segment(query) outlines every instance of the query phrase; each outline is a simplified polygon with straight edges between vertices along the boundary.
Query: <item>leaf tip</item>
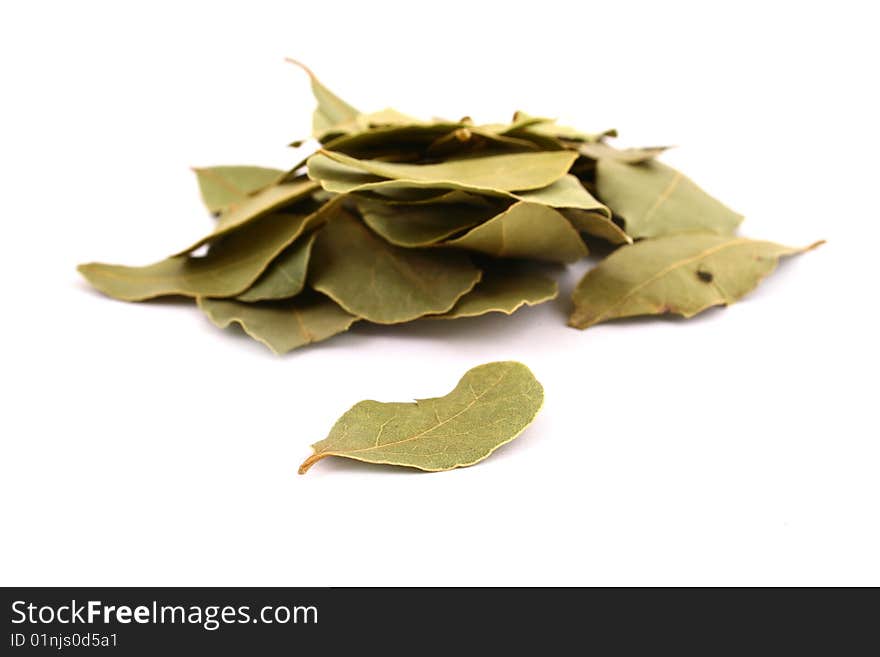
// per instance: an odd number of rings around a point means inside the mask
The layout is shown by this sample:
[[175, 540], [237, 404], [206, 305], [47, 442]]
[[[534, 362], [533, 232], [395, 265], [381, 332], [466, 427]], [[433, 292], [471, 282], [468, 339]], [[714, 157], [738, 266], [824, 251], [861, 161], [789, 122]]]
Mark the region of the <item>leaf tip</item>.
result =
[[300, 61], [290, 57], [285, 57], [284, 60], [286, 62], [294, 65], [300, 68], [312, 79], [316, 79], [315, 75], [311, 69]]

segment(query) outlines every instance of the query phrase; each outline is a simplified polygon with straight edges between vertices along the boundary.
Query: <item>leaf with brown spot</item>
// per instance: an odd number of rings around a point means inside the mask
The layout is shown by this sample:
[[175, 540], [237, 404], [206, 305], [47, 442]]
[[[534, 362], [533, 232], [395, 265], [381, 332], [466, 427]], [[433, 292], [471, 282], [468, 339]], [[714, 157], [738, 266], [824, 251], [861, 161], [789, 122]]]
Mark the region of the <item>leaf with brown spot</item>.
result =
[[647, 240], [620, 248], [587, 273], [575, 289], [573, 297], [575, 307], [568, 324], [583, 329], [604, 321], [631, 316], [670, 313], [691, 317], [713, 306], [732, 304], [754, 289], [762, 279], [774, 270], [780, 258], [805, 252], [823, 244], [818, 242], [803, 248], [792, 248], [769, 242], [737, 237], [708, 234], [684, 234]]

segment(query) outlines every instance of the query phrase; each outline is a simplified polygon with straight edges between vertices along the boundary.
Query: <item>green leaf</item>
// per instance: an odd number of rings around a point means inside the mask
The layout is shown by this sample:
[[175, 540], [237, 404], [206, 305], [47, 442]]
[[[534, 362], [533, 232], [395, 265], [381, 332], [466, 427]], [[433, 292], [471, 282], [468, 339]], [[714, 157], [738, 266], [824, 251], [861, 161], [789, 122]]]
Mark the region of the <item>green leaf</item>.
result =
[[518, 202], [505, 211], [486, 222], [474, 228], [461, 237], [445, 242], [444, 246], [475, 250], [495, 257], [510, 258], [523, 258], [562, 263], [573, 262], [588, 255], [587, 247], [569, 221], [557, 211], [541, 204]]
[[183, 255], [191, 252], [208, 243], [213, 242], [270, 213], [299, 202], [311, 196], [319, 188], [317, 184], [309, 180], [302, 180], [298, 182], [275, 185], [264, 189], [232, 206], [225, 213], [221, 215], [214, 231], [173, 255]]
[[312, 92], [318, 104], [313, 116], [313, 135], [319, 139], [323, 139], [329, 134], [343, 126], [356, 120], [361, 112], [348, 103], [324, 86], [310, 69], [299, 61], [287, 58], [287, 61], [303, 69], [309, 75]]
[[277, 213], [243, 227], [236, 233], [213, 245], [205, 257], [175, 256], [147, 266], [139, 267], [94, 263], [80, 265], [78, 269], [91, 285], [106, 295], [122, 300], [139, 301], [169, 295], [226, 297], [239, 294], [252, 285], [269, 264], [319, 218], [318, 213], [306, 216]]
[[493, 312], [498, 312], [509, 315], [524, 305], [533, 306], [555, 298], [558, 294], [558, 284], [553, 280], [537, 272], [512, 264], [501, 263], [494, 264], [484, 271], [483, 277], [473, 290], [460, 299], [451, 311], [442, 315], [430, 316], [431, 319], [453, 319], [478, 316]]
[[443, 397], [418, 400], [413, 403], [383, 403], [375, 401], [364, 401], [355, 405], [338, 420], [326, 439], [312, 445], [314, 452], [298, 469], [303, 474], [317, 461], [331, 455], [372, 463], [399, 465], [427, 471], [440, 471], [472, 465], [486, 458], [499, 447], [513, 440], [532, 422], [543, 404], [543, 388], [526, 366], [517, 362], [509, 361], [484, 364], [468, 371], [452, 392]]
[[[360, 160], [336, 152], [323, 150], [309, 159], [309, 176], [322, 181], [332, 175], [334, 180], [350, 181], [361, 184], [370, 182], [369, 176], [394, 180], [439, 185], [451, 185], [478, 190], [515, 191], [538, 189], [551, 184], [565, 175], [578, 155], [572, 151], [562, 151], [497, 155], [445, 161], [437, 164], [409, 164], [385, 162], [377, 160]], [[326, 168], [327, 158], [344, 167]], [[361, 177], [342, 173], [347, 169], [362, 173]]]
[[479, 206], [466, 203], [432, 203], [392, 204], [366, 199], [359, 199], [356, 204], [367, 226], [392, 244], [409, 248], [430, 246], [490, 219], [498, 213], [497, 206]]
[[567, 174], [548, 186], [534, 190], [519, 192], [513, 196], [517, 199], [545, 205], [555, 208], [567, 208], [578, 209], [593, 212], [611, 219], [611, 211], [588, 192], [576, 177], [571, 174]]
[[192, 169], [196, 175], [203, 201], [210, 212], [215, 213], [222, 212], [232, 205], [242, 201], [252, 194], [278, 181], [285, 174], [282, 170], [253, 166], [217, 166]]
[[425, 315], [442, 313], [451, 309], [459, 298], [472, 289], [482, 274], [464, 253], [407, 249], [390, 244], [373, 233], [360, 221], [348, 214], [342, 214], [331, 221], [319, 232], [313, 250], [309, 280], [312, 287], [330, 297], [350, 313], [376, 323], [389, 324], [408, 321]]
[[605, 215], [600, 213], [570, 208], [563, 208], [558, 211], [568, 219], [577, 230], [607, 241], [613, 245], [632, 243], [632, 239], [616, 224]]
[[586, 142], [578, 146], [578, 152], [585, 156], [595, 160], [606, 159], [610, 159], [629, 164], [637, 164], [646, 162], [652, 160], [670, 148], [665, 146], [636, 148], [618, 149], [611, 146], [603, 142], [598, 142]]
[[252, 286], [236, 297], [239, 301], [250, 302], [285, 299], [298, 295], [304, 288], [311, 251], [316, 234], [314, 233], [299, 239], [275, 259], [261, 276]]
[[710, 232], [724, 235], [733, 233], [742, 220], [742, 216], [734, 212], [699, 188], [695, 183], [678, 171], [657, 161], [650, 161], [639, 164], [629, 164], [608, 158], [598, 159], [596, 175], [596, 192], [603, 201], [625, 220], [626, 233], [635, 238], [655, 237], [690, 232]]
[[514, 121], [502, 134], [525, 138], [548, 137], [557, 140], [580, 142], [596, 142], [606, 137], [617, 137], [617, 131], [612, 129], [597, 133], [585, 133], [573, 128], [556, 124], [556, 120], [530, 116], [523, 112], [515, 112]]
[[347, 313], [331, 300], [319, 294], [306, 294], [284, 301], [248, 303], [224, 299], [197, 298], [198, 305], [214, 324], [223, 329], [234, 323], [238, 323], [248, 335], [269, 347], [277, 355], [311, 343], [324, 340], [347, 330], [358, 319]]
[[710, 234], [683, 234], [674, 236], [646, 240], [618, 249], [585, 275], [574, 291], [574, 310], [569, 322], [571, 326], [582, 329], [604, 321], [624, 317], [670, 313], [691, 317], [712, 306], [731, 304], [755, 288], [761, 280], [775, 269], [780, 257], [801, 253], [820, 246], [821, 241], [804, 248], [792, 248], [770, 242]]

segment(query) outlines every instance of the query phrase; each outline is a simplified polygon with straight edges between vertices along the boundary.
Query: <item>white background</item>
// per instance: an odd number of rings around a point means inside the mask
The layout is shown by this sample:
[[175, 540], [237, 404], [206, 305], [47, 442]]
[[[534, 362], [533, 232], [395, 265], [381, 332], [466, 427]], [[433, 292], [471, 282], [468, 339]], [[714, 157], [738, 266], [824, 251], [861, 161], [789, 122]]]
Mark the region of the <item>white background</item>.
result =
[[[869, 3], [562, 3], [376, 2], [4, 3], [0, 10], [2, 235], [2, 422], [0, 581], [7, 585], [660, 585], [880, 584], [880, 492], [877, 402], [878, 105], [876, 95], [877, 37]], [[76, 263], [95, 260], [139, 264], [162, 258], [211, 228], [188, 166], [241, 163], [288, 167], [298, 156], [284, 144], [308, 133], [313, 104], [304, 74], [281, 61], [285, 55], [305, 60], [332, 89], [366, 111], [392, 106], [412, 114], [504, 120], [517, 108], [590, 130], [618, 127], [626, 145], [677, 144], [665, 159], [746, 216], [742, 233], [800, 246], [825, 237], [825, 247], [787, 263], [744, 303], [688, 321], [652, 319], [602, 325], [582, 332], [565, 327], [569, 292], [588, 262], [565, 273], [560, 300], [507, 317], [389, 327], [357, 326], [349, 335], [279, 358], [234, 331], [219, 331], [187, 303], [118, 303], [90, 291], [74, 270]], [[326, 458], [301, 478], [295, 468], [341, 413], [361, 398], [395, 401], [446, 394], [467, 368], [501, 358], [528, 363], [546, 388], [546, 406], [528, 432], [476, 467], [432, 475]]]

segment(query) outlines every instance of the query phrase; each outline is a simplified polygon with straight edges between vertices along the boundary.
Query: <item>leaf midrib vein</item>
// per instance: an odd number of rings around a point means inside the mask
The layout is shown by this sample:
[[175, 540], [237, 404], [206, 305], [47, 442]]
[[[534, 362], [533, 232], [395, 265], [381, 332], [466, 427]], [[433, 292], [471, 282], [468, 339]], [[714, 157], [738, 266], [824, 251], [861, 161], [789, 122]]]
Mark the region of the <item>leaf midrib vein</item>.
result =
[[640, 290], [666, 275], [672, 271], [698, 260], [715, 254], [729, 247], [736, 246], [747, 243], [751, 240], [744, 238], [740, 238], [704, 250], [694, 255], [684, 259], [676, 261], [665, 267], [634, 287], [617, 301], [611, 305], [604, 311], [596, 316], [594, 323], [597, 323], [606, 317], [615, 309], [624, 303]]
[[[434, 425], [414, 435], [400, 440], [364, 448], [349, 450], [343, 450], [337, 453], [344, 454], [358, 453], [377, 449], [383, 449], [388, 447], [395, 446], [415, 440], [447, 424], [468, 411], [483, 397], [498, 386], [511, 370], [511, 368], [507, 368], [496, 381], [473, 399], [462, 409], [458, 412]], [[326, 454], [331, 454], [335, 452], [329, 452]]]

